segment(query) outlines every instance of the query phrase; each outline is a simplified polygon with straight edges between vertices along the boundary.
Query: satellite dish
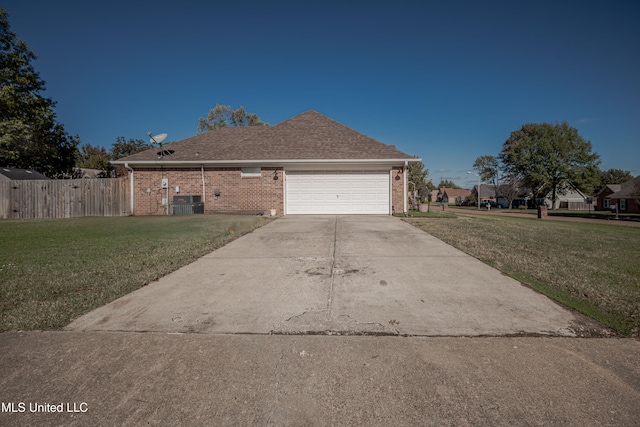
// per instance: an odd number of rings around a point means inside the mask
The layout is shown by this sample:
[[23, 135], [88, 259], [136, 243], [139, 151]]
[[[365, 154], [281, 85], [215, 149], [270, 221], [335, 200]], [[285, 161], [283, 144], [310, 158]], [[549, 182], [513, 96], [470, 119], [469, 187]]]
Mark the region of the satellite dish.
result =
[[153, 143], [161, 144], [167, 137], [167, 133], [163, 133], [153, 136], [151, 136], [151, 132], [147, 132], [150, 137], [150, 142]]

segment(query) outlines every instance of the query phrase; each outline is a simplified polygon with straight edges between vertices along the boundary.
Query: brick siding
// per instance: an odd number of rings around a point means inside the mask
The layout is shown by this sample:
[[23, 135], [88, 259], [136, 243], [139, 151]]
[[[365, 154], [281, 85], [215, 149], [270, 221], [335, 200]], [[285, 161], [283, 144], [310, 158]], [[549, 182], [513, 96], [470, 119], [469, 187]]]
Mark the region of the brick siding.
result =
[[[283, 213], [283, 193], [282, 174], [280, 170], [278, 180], [274, 180], [274, 168], [262, 168], [260, 177], [241, 177], [241, 168], [204, 168], [205, 195], [203, 194], [202, 173], [200, 168], [177, 168], [175, 169], [136, 169], [134, 175], [134, 215], [166, 215], [166, 206], [162, 204], [162, 198], [168, 198], [169, 206], [169, 214], [171, 214], [173, 197], [177, 195], [199, 195], [205, 203], [205, 213], [234, 212], [252, 214], [261, 213], [267, 213], [272, 209], [276, 209], [278, 215]], [[167, 178], [169, 182], [168, 197], [167, 190], [162, 188], [162, 178]], [[179, 186], [179, 194], [175, 191]], [[219, 196], [215, 195], [218, 190]]]
[[[263, 168], [259, 177], [241, 177], [241, 168], [208, 168], [204, 167], [205, 195], [203, 192], [201, 168], [168, 168], [134, 169], [134, 215], [166, 215], [166, 205], [162, 204], [163, 198], [168, 198], [169, 214], [172, 214], [172, 198], [177, 195], [199, 195], [205, 203], [205, 213], [217, 213], [230, 212], [252, 214], [263, 213], [268, 214], [271, 209], [275, 209], [278, 216], [284, 214], [284, 198], [283, 175], [281, 168]], [[403, 190], [408, 187], [403, 185], [406, 180], [406, 173], [396, 180], [398, 168], [394, 168], [391, 173], [392, 185], [392, 204], [395, 212], [403, 212], [404, 204]], [[162, 188], [162, 178], [167, 178], [169, 182], [168, 195], [167, 190]], [[274, 180], [274, 172], [278, 170], [278, 179]], [[179, 187], [179, 194], [175, 191]], [[218, 190], [219, 196], [215, 195]]]
[[391, 170], [392, 186], [392, 199], [393, 213], [400, 213], [404, 212], [404, 198], [403, 193], [405, 189], [409, 189], [407, 185], [404, 185], [407, 179], [407, 175], [406, 170], [400, 175], [400, 179], [396, 179], [399, 168], [395, 168]]

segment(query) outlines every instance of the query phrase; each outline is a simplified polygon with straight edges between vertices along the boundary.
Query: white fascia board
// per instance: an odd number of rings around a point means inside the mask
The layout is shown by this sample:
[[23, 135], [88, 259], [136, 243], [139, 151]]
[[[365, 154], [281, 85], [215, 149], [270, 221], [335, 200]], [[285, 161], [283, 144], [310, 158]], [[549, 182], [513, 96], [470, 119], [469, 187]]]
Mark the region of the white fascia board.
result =
[[162, 160], [140, 161], [130, 161], [128, 162], [116, 160], [110, 162], [113, 164], [123, 164], [127, 163], [131, 166], [145, 167], [170, 166], [174, 167], [179, 166], [222, 166], [263, 165], [281, 166], [304, 165], [309, 165], [316, 164], [320, 165], [331, 164], [342, 164], [346, 165], [351, 164], [356, 165], [360, 164], [379, 165], [383, 166], [392, 165], [403, 165], [407, 162], [418, 162], [423, 159], [417, 158], [408, 159], [405, 158], [401, 159], [318, 159], [274, 160], [195, 160], [173, 161]]

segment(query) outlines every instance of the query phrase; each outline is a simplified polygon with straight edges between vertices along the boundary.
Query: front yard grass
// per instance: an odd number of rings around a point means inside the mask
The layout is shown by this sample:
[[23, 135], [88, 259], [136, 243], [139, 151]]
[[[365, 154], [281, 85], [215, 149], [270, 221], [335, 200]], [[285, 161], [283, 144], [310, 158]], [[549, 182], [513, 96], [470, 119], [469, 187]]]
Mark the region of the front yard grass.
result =
[[421, 212], [418, 210], [410, 209], [406, 215], [403, 213], [395, 213], [392, 215], [399, 217], [421, 217], [442, 218], [452, 218], [456, 216], [455, 214], [447, 211], [443, 211], [440, 206], [437, 209], [433, 207], [427, 212]]
[[600, 321], [626, 336], [640, 336], [640, 228], [603, 224], [578, 223], [513, 217], [468, 215], [455, 218], [413, 219], [404, 219], [417, 227], [540, 291], [555, 300]]
[[23, 220], [0, 220], [0, 332], [11, 330], [48, 330], [61, 328], [77, 317], [147, 284], [189, 263], [269, 221], [265, 218], [249, 216], [219, 215], [190, 215], [184, 216], [140, 217], [89, 217], [65, 219]]

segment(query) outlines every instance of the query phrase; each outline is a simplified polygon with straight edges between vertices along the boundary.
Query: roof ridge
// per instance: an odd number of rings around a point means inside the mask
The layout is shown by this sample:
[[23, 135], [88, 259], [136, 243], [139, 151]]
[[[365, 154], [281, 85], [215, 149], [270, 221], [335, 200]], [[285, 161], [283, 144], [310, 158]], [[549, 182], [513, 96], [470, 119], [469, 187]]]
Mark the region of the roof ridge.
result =
[[[394, 145], [389, 145], [369, 136], [315, 110], [311, 109], [272, 126], [256, 127], [235, 127], [229, 126], [216, 129], [165, 145], [164, 148], [174, 150], [170, 157], [164, 158], [168, 161], [213, 161], [296, 160], [363, 160], [370, 159], [415, 161], [415, 157], [398, 150]], [[158, 148], [154, 148], [119, 160], [120, 163], [130, 161], [156, 161]]]
[[[404, 155], [407, 153], [403, 153], [398, 150], [395, 144], [387, 144], [372, 137], [358, 130], [344, 124], [333, 118], [329, 116], [319, 112], [313, 109], [309, 109], [297, 115], [275, 125], [272, 127], [274, 128], [289, 121], [293, 120], [302, 116], [310, 113], [314, 113], [319, 116], [330, 121], [339, 126], [347, 129], [357, 134], [361, 137], [374, 142], [390, 149], [396, 150]], [[417, 158], [417, 156], [413, 156], [411, 157]]]

